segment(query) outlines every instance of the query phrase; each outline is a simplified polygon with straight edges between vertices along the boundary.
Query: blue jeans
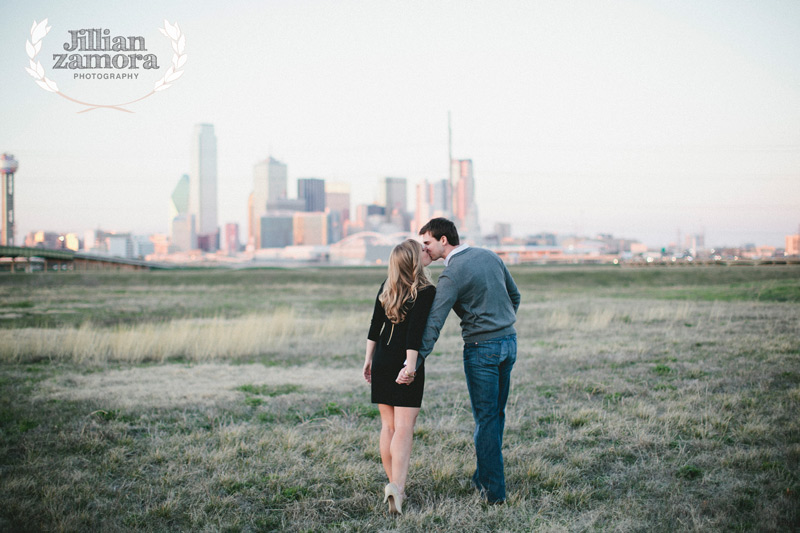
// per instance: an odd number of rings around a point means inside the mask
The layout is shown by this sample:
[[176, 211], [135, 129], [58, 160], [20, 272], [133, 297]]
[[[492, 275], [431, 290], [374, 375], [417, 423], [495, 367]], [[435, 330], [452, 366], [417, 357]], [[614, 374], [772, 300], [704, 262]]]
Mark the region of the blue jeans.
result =
[[474, 438], [477, 460], [477, 468], [472, 481], [490, 503], [499, 502], [506, 499], [502, 447], [506, 405], [510, 387], [510, 374], [516, 360], [517, 350], [517, 339], [515, 334], [484, 341], [464, 344], [464, 368], [475, 424]]

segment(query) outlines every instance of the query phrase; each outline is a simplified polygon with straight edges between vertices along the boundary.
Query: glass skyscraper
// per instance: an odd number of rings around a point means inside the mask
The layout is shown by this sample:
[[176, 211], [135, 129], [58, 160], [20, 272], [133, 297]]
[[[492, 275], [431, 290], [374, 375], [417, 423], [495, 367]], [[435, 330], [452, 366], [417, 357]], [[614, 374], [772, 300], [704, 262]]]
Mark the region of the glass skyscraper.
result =
[[189, 213], [194, 216], [195, 230], [199, 247], [206, 251], [216, 251], [219, 247], [219, 231], [217, 211], [217, 159], [216, 138], [213, 124], [199, 124], [194, 127], [192, 138], [189, 207]]
[[302, 178], [297, 180], [298, 190], [297, 198], [305, 200], [305, 212], [321, 212], [325, 211], [325, 187], [324, 180], [316, 178]]

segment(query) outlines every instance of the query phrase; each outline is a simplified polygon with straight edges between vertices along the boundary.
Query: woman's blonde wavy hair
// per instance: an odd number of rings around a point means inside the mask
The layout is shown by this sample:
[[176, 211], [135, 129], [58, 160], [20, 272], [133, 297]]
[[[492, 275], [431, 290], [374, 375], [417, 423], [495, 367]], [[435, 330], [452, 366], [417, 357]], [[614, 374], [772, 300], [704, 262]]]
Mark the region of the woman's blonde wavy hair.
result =
[[383, 290], [379, 298], [387, 317], [394, 324], [402, 322], [406, 317], [405, 304], [416, 299], [419, 290], [432, 284], [421, 261], [422, 245], [417, 241], [409, 239], [393, 248], [389, 260], [388, 277]]

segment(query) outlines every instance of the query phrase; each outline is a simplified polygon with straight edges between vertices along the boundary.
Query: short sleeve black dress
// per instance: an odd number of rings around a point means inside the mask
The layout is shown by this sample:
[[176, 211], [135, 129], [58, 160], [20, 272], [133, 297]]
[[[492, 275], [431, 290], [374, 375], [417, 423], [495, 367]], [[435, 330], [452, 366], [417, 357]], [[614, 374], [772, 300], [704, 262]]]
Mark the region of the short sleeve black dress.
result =
[[[420, 407], [424, 389], [424, 364], [418, 369], [415, 379], [410, 385], [400, 384], [395, 382], [406, 358], [406, 349], [418, 350], [435, 294], [435, 286], [427, 286], [419, 291], [415, 301], [407, 303], [407, 313], [404, 321], [394, 324], [388, 319], [380, 302], [377, 297], [367, 339], [374, 340], [377, 344], [373, 357], [371, 372], [371, 402], [402, 407]], [[382, 284], [377, 296], [379, 296], [383, 288]]]

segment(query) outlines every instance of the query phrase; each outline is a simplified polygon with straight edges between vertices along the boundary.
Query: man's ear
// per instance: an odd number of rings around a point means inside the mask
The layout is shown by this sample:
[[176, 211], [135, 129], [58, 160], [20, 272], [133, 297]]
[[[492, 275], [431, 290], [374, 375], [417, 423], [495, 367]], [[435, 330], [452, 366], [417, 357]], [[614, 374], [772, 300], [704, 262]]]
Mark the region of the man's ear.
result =
[[442, 235], [439, 240], [442, 246], [446, 246], [449, 244], [446, 236], [444, 235]]

